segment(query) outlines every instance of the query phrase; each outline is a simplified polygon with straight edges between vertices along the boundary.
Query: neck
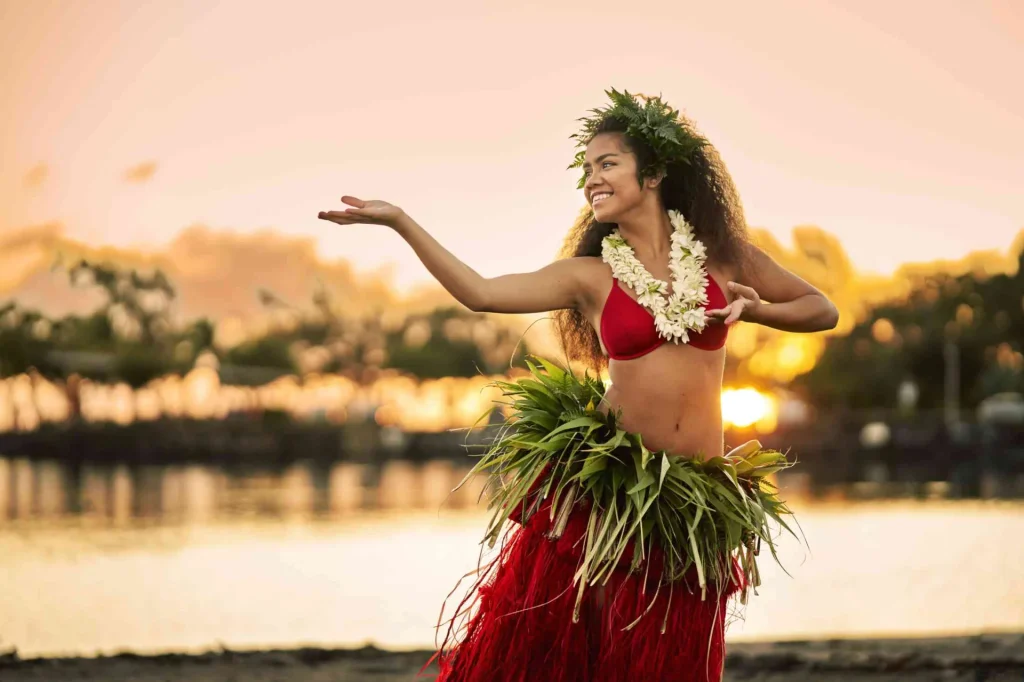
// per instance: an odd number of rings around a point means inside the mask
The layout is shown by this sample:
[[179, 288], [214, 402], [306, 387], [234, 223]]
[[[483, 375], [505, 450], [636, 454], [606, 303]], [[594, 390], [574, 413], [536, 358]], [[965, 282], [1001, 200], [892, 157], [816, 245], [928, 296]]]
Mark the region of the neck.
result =
[[621, 217], [618, 223], [619, 232], [625, 238], [636, 255], [645, 259], [659, 260], [667, 257], [671, 247], [670, 239], [673, 229], [666, 210], [658, 204], [650, 207], [642, 206], [630, 213]]

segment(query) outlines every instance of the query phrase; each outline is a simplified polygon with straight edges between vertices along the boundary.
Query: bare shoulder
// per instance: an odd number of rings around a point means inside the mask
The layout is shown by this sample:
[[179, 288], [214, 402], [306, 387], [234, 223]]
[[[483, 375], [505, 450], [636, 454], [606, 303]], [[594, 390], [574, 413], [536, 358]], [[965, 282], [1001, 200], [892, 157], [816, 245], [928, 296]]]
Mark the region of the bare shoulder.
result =
[[576, 263], [582, 275], [600, 280], [603, 277], [607, 277], [610, 272], [609, 266], [605, 264], [602, 258], [594, 256], [578, 256], [570, 259]]

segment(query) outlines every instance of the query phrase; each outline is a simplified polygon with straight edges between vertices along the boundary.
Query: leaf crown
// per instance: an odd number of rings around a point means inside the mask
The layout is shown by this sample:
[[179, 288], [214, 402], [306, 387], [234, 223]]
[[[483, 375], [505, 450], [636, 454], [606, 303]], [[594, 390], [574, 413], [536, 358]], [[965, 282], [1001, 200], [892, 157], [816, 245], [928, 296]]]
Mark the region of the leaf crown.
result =
[[[673, 109], [658, 96], [632, 95], [627, 91], [619, 92], [613, 88], [604, 92], [611, 100], [611, 106], [589, 110], [596, 115], [577, 119], [583, 123], [579, 132], [569, 137], [577, 141], [577, 147], [584, 147], [575, 154], [574, 162], [567, 169], [582, 167], [585, 161], [585, 147], [599, 131], [602, 124], [608, 119], [615, 119], [625, 124], [627, 137], [645, 141], [653, 151], [654, 161], [641, 170], [641, 176], [657, 175], [666, 172], [668, 166], [675, 163], [689, 163], [692, 153], [709, 143], [706, 139], [687, 129], [679, 119], [679, 112]], [[576, 188], [583, 189], [587, 177], [584, 172]]]

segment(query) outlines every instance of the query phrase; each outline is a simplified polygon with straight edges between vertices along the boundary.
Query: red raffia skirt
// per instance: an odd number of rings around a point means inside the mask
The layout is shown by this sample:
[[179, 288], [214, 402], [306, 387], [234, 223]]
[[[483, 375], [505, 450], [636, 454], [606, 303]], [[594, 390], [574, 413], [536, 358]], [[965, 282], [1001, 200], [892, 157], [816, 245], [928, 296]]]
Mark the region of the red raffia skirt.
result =
[[[556, 540], [547, 539], [549, 499], [522, 525], [518, 512], [509, 517], [517, 523], [504, 535], [498, 556], [481, 568], [477, 579], [458, 608], [436, 653], [422, 668], [420, 674], [436, 659], [441, 671], [435, 682], [720, 682], [725, 660], [726, 607], [730, 597], [746, 584], [738, 561], [732, 560], [733, 581], [723, 589], [710, 584], [702, 600], [695, 568], [683, 579], [661, 587], [653, 606], [647, 611], [657, 586], [661, 560], [657, 546], [639, 570], [628, 573], [633, 548], [629, 548], [605, 585], [604, 605], [598, 604], [592, 587], [584, 596], [577, 623], [572, 620], [577, 594], [573, 579], [584, 543], [589, 508], [585, 501], [573, 512], [563, 535]], [[456, 634], [454, 625], [460, 617], [469, 619]], [[638, 623], [629, 631], [623, 629], [643, 614]]]

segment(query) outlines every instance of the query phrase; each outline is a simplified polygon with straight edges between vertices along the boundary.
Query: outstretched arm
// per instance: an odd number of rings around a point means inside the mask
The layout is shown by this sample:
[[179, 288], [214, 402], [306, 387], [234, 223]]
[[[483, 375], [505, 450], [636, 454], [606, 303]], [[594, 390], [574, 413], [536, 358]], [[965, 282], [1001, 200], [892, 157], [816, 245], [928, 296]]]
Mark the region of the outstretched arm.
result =
[[447, 250], [422, 227], [399, 208], [382, 201], [363, 201], [346, 195], [341, 201], [355, 207], [341, 211], [320, 212], [319, 217], [340, 224], [366, 223], [387, 225], [406, 240], [435, 279], [461, 303], [471, 310], [507, 313], [530, 313], [577, 307], [584, 291], [580, 265], [574, 259], [558, 260], [532, 273], [510, 274], [487, 279], [482, 276]]
[[410, 217], [405, 216], [397, 222], [395, 229], [410, 245], [433, 276], [458, 300], [472, 310], [505, 313], [524, 313], [541, 312], [577, 306], [582, 288], [579, 278], [579, 268], [570, 260], [556, 261], [534, 272], [504, 275], [486, 279], [452, 254]]

